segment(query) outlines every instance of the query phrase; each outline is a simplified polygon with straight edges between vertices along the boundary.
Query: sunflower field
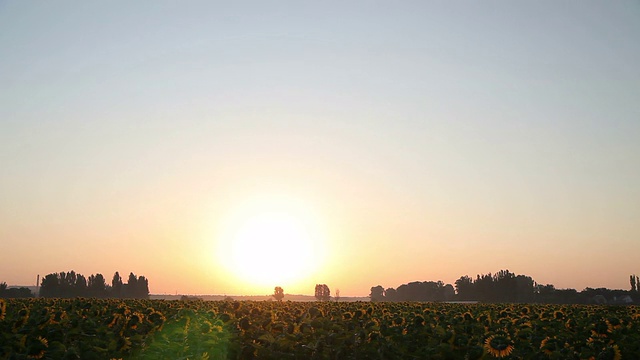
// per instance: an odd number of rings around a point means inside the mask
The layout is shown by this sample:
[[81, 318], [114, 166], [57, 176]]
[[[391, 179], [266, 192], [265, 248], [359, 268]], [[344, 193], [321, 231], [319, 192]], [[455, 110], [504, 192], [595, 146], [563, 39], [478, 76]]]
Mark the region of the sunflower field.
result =
[[436, 359], [640, 359], [640, 309], [633, 306], [600, 306], [564, 305], [408, 303], [328, 302], [177, 301], [98, 299], [0, 299], [0, 359]]

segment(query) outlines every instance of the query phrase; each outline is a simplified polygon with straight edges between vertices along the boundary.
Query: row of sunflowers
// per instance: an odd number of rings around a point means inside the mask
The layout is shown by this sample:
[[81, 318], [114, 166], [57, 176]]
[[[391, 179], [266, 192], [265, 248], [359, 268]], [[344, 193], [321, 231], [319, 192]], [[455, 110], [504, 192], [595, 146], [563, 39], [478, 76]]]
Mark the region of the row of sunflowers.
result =
[[0, 299], [0, 359], [366, 359], [640, 359], [640, 308], [633, 306], [607, 306], [511, 304], [383, 303], [353, 302], [282, 302], [122, 300], [111, 299]]

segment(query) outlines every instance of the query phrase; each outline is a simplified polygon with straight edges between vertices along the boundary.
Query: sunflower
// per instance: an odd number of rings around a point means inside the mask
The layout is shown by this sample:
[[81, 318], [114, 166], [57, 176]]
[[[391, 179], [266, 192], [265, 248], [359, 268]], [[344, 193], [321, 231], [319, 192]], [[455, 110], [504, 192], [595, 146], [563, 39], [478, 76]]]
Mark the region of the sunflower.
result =
[[620, 329], [622, 327], [622, 323], [621, 322], [618, 318], [614, 317], [611, 317], [606, 320], [606, 321], [608, 329], [609, 332], [612, 333], [616, 330]]
[[28, 318], [26, 317], [19, 317], [18, 320], [15, 321], [12, 328], [13, 332], [15, 332], [22, 328], [27, 322]]
[[475, 320], [472, 313], [468, 311], [462, 314], [463, 321], [464, 320], [466, 322], [471, 322], [475, 321]]
[[212, 325], [210, 321], [206, 320], [204, 320], [201, 325], [200, 328], [201, 332], [204, 334], [210, 333], [212, 328]]
[[33, 359], [40, 359], [44, 357], [46, 349], [48, 348], [48, 341], [44, 337], [38, 336], [35, 340], [31, 341], [27, 351], [27, 357]]
[[244, 331], [246, 331], [250, 329], [251, 325], [250, 319], [246, 317], [242, 317], [238, 323], [238, 328]]
[[127, 326], [132, 329], [136, 329], [139, 323], [140, 324], [142, 322], [143, 316], [142, 314], [138, 312], [134, 312], [131, 316], [128, 321]]
[[608, 336], [610, 331], [609, 332], [609, 327], [606, 321], [599, 321], [594, 324], [593, 323], [593, 328], [591, 329], [592, 337], [598, 337], [603, 338]]
[[576, 327], [576, 321], [573, 319], [568, 319], [565, 324], [565, 327], [569, 330], [574, 330]]
[[478, 315], [477, 321], [482, 323], [489, 324], [491, 323], [491, 318], [489, 314], [485, 313], [484, 313], [479, 316]]
[[560, 340], [554, 337], [550, 338], [551, 337], [546, 337], [546, 338], [542, 340], [540, 347], [540, 348], [544, 354], [550, 357], [551, 357], [564, 347], [565, 344]]
[[0, 321], [4, 320], [6, 313], [6, 303], [4, 299], [0, 299]]
[[30, 310], [26, 307], [19, 310], [18, 315], [18, 317], [24, 319], [25, 321], [29, 318], [30, 312]]
[[156, 311], [153, 311], [146, 317], [147, 321], [151, 323], [159, 330], [161, 330], [165, 321], [166, 321], [166, 317], [160, 312]]
[[491, 356], [499, 358], [505, 357], [511, 354], [514, 349], [513, 343], [509, 337], [505, 335], [495, 334], [497, 335], [492, 335], [487, 338], [484, 343], [484, 348]]
[[404, 324], [405, 322], [405, 321], [404, 317], [398, 316], [393, 319], [393, 325], [400, 326]]
[[222, 333], [223, 331], [223, 330], [222, 326], [218, 325], [213, 325], [211, 329], [213, 331], [211, 332], [218, 333]]
[[379, 340], [380, 338], [380, 333], [377, 331], [373, 331], [368, 334], [367, 342], [375, 342]]
[[553, 315], [556, 320], [563, 320], [565, 317], [565, 313], [560, 310], [558, 310], [554, 312], [554, 315]]
[[607, 346], [607, 347], [603, 349], [603, 351], [599, 353], [597, 359], [617, 360], [621, 360], [622, 358], [621, 352], [619, 349], [618, 345], [614, 345], [612, 346]]
[[114, 313], [111, 317], [109, 321], [110, 321], [107, 326], [107, 327], [111, 328], [114, 327], [122, 316], [122, 315]]
[[66, 311], [62, 310], [58, 310], [52, 315], [49, 321], [50, 324], [58, 324], [68, 317]]

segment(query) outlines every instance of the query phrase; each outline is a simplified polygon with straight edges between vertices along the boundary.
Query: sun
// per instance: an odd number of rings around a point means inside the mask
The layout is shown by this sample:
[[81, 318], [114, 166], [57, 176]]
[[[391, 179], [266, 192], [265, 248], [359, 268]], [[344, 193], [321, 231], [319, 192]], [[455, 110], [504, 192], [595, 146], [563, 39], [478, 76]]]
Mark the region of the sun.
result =
[[323, 238], [317, 217], [300, 203], [282, 198], [277, 199], [262, 199], [244, 204], [234, 211], [225, 225], [224, 230], [219, 238], [219, 260], [230, 274], [239, 280], [257, 289], [271, 289], [275, 286], [286, 286], [298, 284], [308, 279], [316, 272], [324, 257]]

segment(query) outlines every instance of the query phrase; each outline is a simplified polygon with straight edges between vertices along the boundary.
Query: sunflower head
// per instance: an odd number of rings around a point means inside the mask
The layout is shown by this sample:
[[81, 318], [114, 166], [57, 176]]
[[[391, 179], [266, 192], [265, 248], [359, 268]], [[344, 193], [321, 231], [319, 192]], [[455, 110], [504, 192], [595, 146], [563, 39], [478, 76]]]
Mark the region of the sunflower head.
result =
[[380, 337], [380, 333], [377, 331], [373, 331], [369, 333], [367, 340], [367, 342], [376, 342]]
[[136, 312], [132, 314], [128, 321], [127, 326], [132, 329], [136, 329], [139, 323], [140, 325], [141, 321], [142, 323], [143, 315], [137, 312]]
[[621, 328], [622, 327], [622, 323], [621, 322], [618, 318], [614, 317], [611, 317], [606, 320], [606, 321], [608, 329], [609, 332], [613, 332], [616, 330]]
[[367, 315], [371, 316], [373, 314], [374, 310], [375, 309], [371, 306], [369, 306], [365, 311]]
[[371, 328], [378, 327], [380, 324], [379, 320], [378, 320], [374, 318], [370, 320], [365, 324], [365, 328], [367, 329]]
[[27, 319], [28, 319], [30, 312], [28, 308], [22, 308], [18, 313], [18, 317], [26, 320]]
[[470, 322], [475, 320], [472, 314], [468, 311], [462, 315], [464, 321], [466, 322]]
[[244, 331], [249, 330], [250, 326], [251, 328], [251, 323], [249, 319], [250, 318], [244, 317], [240, 319], [240, 320], [238, 323], [238, 328]]
[[554, 315], [553, 315], [556, 320], [563, 320], [565, 318], [565, 314], [560, 310], [558, 310], [554, 312]]
[[161, 329], [166, 319], [164, 315], [160, 312], [156, 311], [152, 311], [147, 317], [147, 321], [148, 321], [153, 324], [156, 328]]
[[513, 352], [514, 348], [513, 342], [507, 335], [501, 334], [495, 334], [490, 336], [485, 340], [484, 344], [484, 348], [491, 356], [499, 358], [505, 357], [509, 355]]
[[31, 359], [39, 359], [43, 358], [48, 347], [48, 341], [44, 338], [38, 335], [38, 337], [29, 341], [29, 345], [27, 351], [27, 357]]
[[565, 344], [564, 342], [560, 340], [555, 337], [547, 337], [542, 340], [540, 347], [541, 351], [547, 356], [551, 357], [558, 353], [562, 349], [564, 348]]
[[479, 316], [478, 315], [477, 321], [486, 324], [491, 322], [491, 318], [488, 314], [484, 313]]
[[57, 324], [61, 322], [66, 318], [67, 318], [67, 314], [66, 311], [62, 310], [57, 310], [52, 316], [50, 320], [50, 323], [53, 324]]
[[308, 313], [311, 317], [312, 318], [324, 317], [324, 314], [321, 309], [320, 309], [316, 307], [311, 307], [310, 309], [309, 307]]
[[597, 359], [616, 360], [621, 360], [622, 358], [621, 352], [618, 346], [619, 345], [614, 345], [610, 346], [607, 346], [598, 354]]
[[569, 330], [574, 330], [576, 327], [576, 321], [573, 319], [568, 319], [565, 323], [565, 327]]
[[115, 312], [122, 315], [128, 315], [132, 312], [131, 311], [127, 306], [126, 304], [120, 304], [116, 310]]
[[609, 327], [606, 321], [601, 320], [594, 323], [591, 329], [592, 337], [607, 337], [609, 334]]
[[212, 328], [212, 325], [210, 321], [206, 320], [204, 320], [200, 326], [200, 329], [203, 334], [207, 334], [211, 332]]
[[398, 316], [393, 319], [393, 324], [398, 326], [404, 324], [405, 320], [403, 317], [399, 316]]
[[0, 299], [0, 321], [4, 320], [6, 313], [6, 303], [4, 299]]

